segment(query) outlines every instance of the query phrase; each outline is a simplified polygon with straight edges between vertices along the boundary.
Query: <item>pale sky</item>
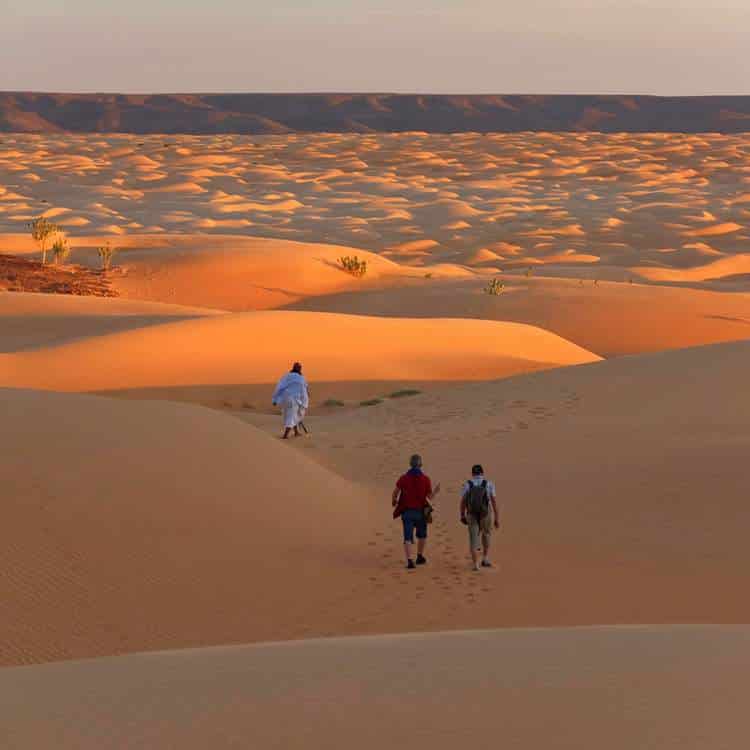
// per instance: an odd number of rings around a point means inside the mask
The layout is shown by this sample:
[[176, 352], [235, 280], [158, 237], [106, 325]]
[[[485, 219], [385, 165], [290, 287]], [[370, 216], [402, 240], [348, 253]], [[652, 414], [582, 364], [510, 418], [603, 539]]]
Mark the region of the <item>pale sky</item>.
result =
[[148, 93], [153, 92], [288, 92], [551, 93], [750, 94], [750, 0], [525, 0], [175, 0], [0, 0], [0, 90]]

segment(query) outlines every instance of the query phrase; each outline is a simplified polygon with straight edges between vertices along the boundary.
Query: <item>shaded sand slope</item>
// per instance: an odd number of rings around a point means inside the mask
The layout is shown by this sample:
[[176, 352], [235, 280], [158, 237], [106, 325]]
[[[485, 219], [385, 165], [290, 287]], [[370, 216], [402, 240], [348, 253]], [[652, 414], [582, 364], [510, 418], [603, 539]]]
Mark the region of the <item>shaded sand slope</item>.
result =
[[463, 744], [531, 750], [585, 750], [651, 748], [670, 750], [739, 750], [746, 745], [746, 676], [750, 667], [750, 634], [747, 628], [697, 626], [485, 631], [324, 640], [132, 655], [120, 658], [10, 669], [0, 671], [0, 709], [7, 750], [45, 749], [86, 750], [173, 748], [195, 749], [247, 747], [344, 750], [354, 744], [366, 750], [420, 746], [444, 750]]
[[[750, 442], [750, 404], [745, 377], [750, 365], [750, 344], [745, 342], [633, 357], [527, 375], [501, 381], [452, 387], [338, 416], [312, 420], [314, 440], [297, 443], [303, 451], [345, 476], [374, 483], [383, 498], [382, 520], [372, 536], [386, 556], [378, 566], [385, 581], [400, 562], [399, 525], [391, 521], [387, 499], [396, 477], [403, 471], [410, 452], [422, 452], [428, 473], [443, 485], [428, 555], [430, 567], [418, 573], [418, 593], [429, 606], [400, 609], [397, 618], [375, 601], [360, 613], [373, 630], [436, 628], [444, 615], [459, 627], [494, 627], [500, 624], [552, 624], [679, 622], [750, 622], [750, 604], [740, 595], [750, 563], [747, 535], [750, 519], [745, 480]], [[496, 553], [499, 571], [469, 574], [465, 528], [458, 523], [458, 490], [475, 462], [481, 462], [498, 487], [505, 508]]]
[[0, 526], [0, 664], [96, 656], [146, 649], [304, 636], [305, 632], [324, 633], [345, 626], [351, 589], [361, 580], [368, 507], [363, 492], [250, 426], [201, 408], [167, 403], [136, 403], [86, 396], [1, 389], [0, 408], [3, 418], [0, 457], [0, 506], [3, 522]]
[[0, 385], [63, 390], [96, 390], [164, 386], [273, 382], [290, 366], [290, 358], [304, 360], [309, 378], [331, 381], [366, 380], [446, 380], [485, 379], [556, 366], [595, 361], [598, 357], [546, 331], [523, 325], [490, 321], [428, 319], [406, 320], [285, 311], [268, 311], [211, 317], [132, 330], [40, 350], [0, 356]]
[[316, 310], [351, 314], [420, 317], [443, 316], [515, 321], [544, 328], [602, 356], [610, 356], [657, 351], [750, 338], [750, 295], [670, 288], [604, 281], [595, 285], [589, 280], [582, 285], [579, 280], [543, 278], [523, 279], [505, 276], [506, 291], [497, 297], [483, 294], [484, 281], [464, 282], [435, 282], [423, 281], [397, 289], [382, 289], [323, 296], [294, 303], [293, 309]]
[[102, 335], [108, 333], [183, 319], [218, 314], [205, 308], [192, 308], [156, 303], [109, 298], [82, 297], [66, 295], [0, 292], [0, 352], [8, 352], [57, 344], [76, 339]]

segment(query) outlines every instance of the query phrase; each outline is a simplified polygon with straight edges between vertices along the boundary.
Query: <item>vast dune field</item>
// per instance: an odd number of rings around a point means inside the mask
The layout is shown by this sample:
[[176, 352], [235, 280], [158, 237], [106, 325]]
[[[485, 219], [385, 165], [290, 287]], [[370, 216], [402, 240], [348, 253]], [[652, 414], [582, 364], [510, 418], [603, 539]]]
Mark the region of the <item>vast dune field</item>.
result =
[[658, 268], [671, 271], [670, 280], [689, 282], [724, 279], [746, 274], [750, 215], [750, 137], [746, 135], [546, 133], [430, 135], [408, 134], [327, 134], [267, 136], [204, 136], [6, 135], [0, 147], [0, 233], [20, 232], [28, 219], [44, 212], [75, 237], [106, 233], [116, 242], [126, 235], [164, 233], [235, 234], [328, 243], [371, 250], [414, 266], [447, 261], [503, 270], [550, 265], [584, 270], [591, 276], [613, 273], [619, 281], [632, 275], [630, 268], [644, 268], [646, 279]]
[[[62, 226], [73, 247], [66, 274], [85, 268], [107, 297], [0, 291], [0, 725], [8, 748], [294, 747], [405, 747], [404, 733], [438, 749], [471, 740], [523, 748], [744, 748], [741, 679], [747, 670], [750, 611], [744, 592], [750, 560], [746, 467], [750, 443], [750, 137], [746, 135], [404, 134], [238, 136], [6, 135], [0, 145], [0, 253], [37, 257], [24, 224], [42, 213]], [[427, 473], [442, 484], [423, 569], [405, 570], [400, 525], [391, 518], [390, 492], [413, 451], [423, 453]], [[458, 508], [459, 489], [476, 461], [496, 481], [503, 510], [490, 570], [472, 571]], [[311, 383], [310, 435], [282, 442], [280, 416], [270, 402], [273, 384], [298, 359]], [[113, 271], [99, 274], [96, 248], [108, 239], [118, 248]], [[341, 256], [356, 256], [368, 265], [362, 277], [344, 272]]]

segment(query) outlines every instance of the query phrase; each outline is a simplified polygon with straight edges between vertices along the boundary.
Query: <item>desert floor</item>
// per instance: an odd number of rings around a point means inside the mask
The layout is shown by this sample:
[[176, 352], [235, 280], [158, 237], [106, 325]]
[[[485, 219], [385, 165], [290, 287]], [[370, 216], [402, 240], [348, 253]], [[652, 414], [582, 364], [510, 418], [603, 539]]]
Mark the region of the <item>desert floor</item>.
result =
[[[0, 252], [36, 257], [24, 223], [44, 212], [69, 234], [74, 264], [96, 268], [96, 248], [108, 239], [119, 248], [109, 279], [115, 298], [0, 291], [0, 736], [6, 748], [399, 747], [421, 740], [437, 749], [468, 741], [522, 748], [738, 748], [746, 746], [743, 682], [750, 658], [750, 605], [743, 594], [750, 565], [747, 457], [750, 447], [750, 252], [750, 137], [568, 134], [405, 136], [143, 137], [5, 136], [0, 144]], [[407, 572], [389, 502], [392, 486], [414, 451], [424, 454], [426, 472], [442, 484], [424, 568]], [[458, 523], [458, 490], [477, 461], [497, 483], [503, 512], [490, 570], [470, 571], [465, 528]], [[301, 360], [311, 384], [310, 437], [282, 442], [270, 390], [294, 360]], [[368, 262], [362, 279], [340, 270], [343, 254]], [[491, 278], [503, 284], [499, 295], [484, 293]]]

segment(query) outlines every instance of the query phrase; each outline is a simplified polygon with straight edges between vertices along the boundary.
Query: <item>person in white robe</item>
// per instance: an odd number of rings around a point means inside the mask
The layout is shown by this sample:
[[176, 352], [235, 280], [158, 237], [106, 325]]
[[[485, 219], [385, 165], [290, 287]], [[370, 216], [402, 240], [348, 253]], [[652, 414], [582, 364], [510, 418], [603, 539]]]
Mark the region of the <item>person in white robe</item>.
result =
[[307, 434], [308, 430], [303, 421], [304, 415], [309, 406], [309, 394], [307, 381], [302, 374], [302, 365], [296, 361], [289, 373], [285, 374], [279, 381], [272, 397], [273, 404], [281, 406], [284, 425], [283, 439], [288, 439], [289, 435], [293, 430], [295, 436], [298, 436], [300, 426]]

